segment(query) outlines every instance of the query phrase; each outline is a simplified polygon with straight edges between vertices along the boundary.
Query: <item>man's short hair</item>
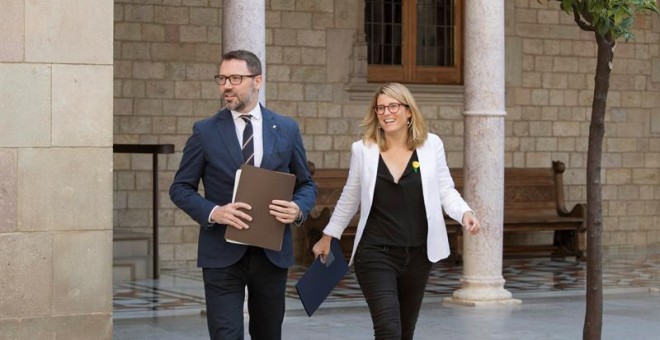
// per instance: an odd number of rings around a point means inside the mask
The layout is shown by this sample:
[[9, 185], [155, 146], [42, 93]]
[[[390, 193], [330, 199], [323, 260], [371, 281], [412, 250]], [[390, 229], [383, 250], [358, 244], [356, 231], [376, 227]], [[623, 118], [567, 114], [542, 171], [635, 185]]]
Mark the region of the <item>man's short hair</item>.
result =
[[223, 61], [233, 59], [242, 60], [246, 62], [248, 69], [252, 75], [262, 75], [262, 65], [259, 58], [253, 53], [249, 51], [245, 50], [234, 50], [224, 53], [222, 57], [221, 65]]

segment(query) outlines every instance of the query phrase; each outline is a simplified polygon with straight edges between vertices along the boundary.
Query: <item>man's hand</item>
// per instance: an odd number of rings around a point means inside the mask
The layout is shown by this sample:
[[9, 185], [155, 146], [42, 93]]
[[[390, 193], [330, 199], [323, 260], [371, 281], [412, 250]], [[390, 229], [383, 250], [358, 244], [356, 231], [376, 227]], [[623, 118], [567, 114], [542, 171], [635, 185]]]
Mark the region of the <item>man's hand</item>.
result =
[[233, 203], [229, 203], [223, 206], [220, 206], [213, 210], [211, 217], [211, 221], [215, 223], [228, 225], [238, 229], [248, 229], [249, 227], [244, 221], [252, 222], [252, 217], [242, 210], [251, 210], [251, 206], [245, 203], [239, 202], [235, 202]]
[[297, 204], [291, 201], [277, 200], [273, 200], [269, 207], [271, 216], [272, 215], [279, 221], [283, 223], [288, 224], [293, 223], [297, 219], [298, 219], [301, 213], [300, 209]]

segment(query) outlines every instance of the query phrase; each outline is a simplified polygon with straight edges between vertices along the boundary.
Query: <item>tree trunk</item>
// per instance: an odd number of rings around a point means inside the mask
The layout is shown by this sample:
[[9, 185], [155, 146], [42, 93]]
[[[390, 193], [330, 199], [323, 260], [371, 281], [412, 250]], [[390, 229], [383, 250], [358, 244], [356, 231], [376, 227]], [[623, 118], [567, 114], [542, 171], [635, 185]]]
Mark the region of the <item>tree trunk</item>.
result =
[[611, 63], [613, 59], [613, 49], [615, 42], [610, 36], [602, 37], [596, 34], [597, 48], [597, 62], [594, 94], [588, 144], [587, 173], [587, 281], [585, 322], [583, 332], [583, 339], [588, 340], [601, 339], [602, 327], [603, 298], [602, 285], [602, 210], [601, 169], [602, 147], [604, 132], [604, 121], [611, 69]]

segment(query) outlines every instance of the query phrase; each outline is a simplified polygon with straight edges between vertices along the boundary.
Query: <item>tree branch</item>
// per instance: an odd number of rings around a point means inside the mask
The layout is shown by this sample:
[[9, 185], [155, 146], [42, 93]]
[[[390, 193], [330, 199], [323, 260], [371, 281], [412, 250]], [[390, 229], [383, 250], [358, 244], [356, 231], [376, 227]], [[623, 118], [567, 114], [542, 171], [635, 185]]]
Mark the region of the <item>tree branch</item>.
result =
[[573, 8], [574, 20], [581, 29], [585, 31], [595, 31], [595, 27], [593, 26], [589, 23], [581, 18], [580, 13], [576, 4], [574, 2], [572, 6]]

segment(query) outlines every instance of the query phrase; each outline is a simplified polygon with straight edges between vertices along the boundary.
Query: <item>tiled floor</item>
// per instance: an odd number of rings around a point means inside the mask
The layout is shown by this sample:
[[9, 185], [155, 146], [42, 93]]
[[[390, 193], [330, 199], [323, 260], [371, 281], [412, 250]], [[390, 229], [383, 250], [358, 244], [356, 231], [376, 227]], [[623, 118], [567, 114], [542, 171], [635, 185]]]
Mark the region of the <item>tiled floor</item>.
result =
[[[115, 319], [168, 316], [198, 313], [204, 309], [204, 297], [201, 271], [162, 273], [160, 280], [145, 280], [114, 284], [113, 314]], [[515, 296], [530, 293], [547, 294], [576, 291], [584, 291], [586, 279], [586, 262], [577, 262], [572, 258], [560, 259], [539, 258], [505, 259], [503, 263], [503, 275], [506, 281], [505, 288]], [[660, 245], [653, 247], [619, 248], [606, 251], [603, 263], [603, 285], [605, 289], [651, 289], [656, 290], [660, 289]], [[459, 280], [462, 274], [462, 266], [445, 262], [441, 262], [434, 265], [426, 290], [427, 297], [441, 297], [450, 296], [452, 292], [460, 287]], [[352, 270], [325, 301], [328, 303], [346, 301], [361, 301], [363, 298]], [[290, 269], [287, 293], [289, 300], [298, 300], [294, 285], [305, 270], [301, 267], [295, 267]], [[287, 308], [293, 303], [287, 302]]]

